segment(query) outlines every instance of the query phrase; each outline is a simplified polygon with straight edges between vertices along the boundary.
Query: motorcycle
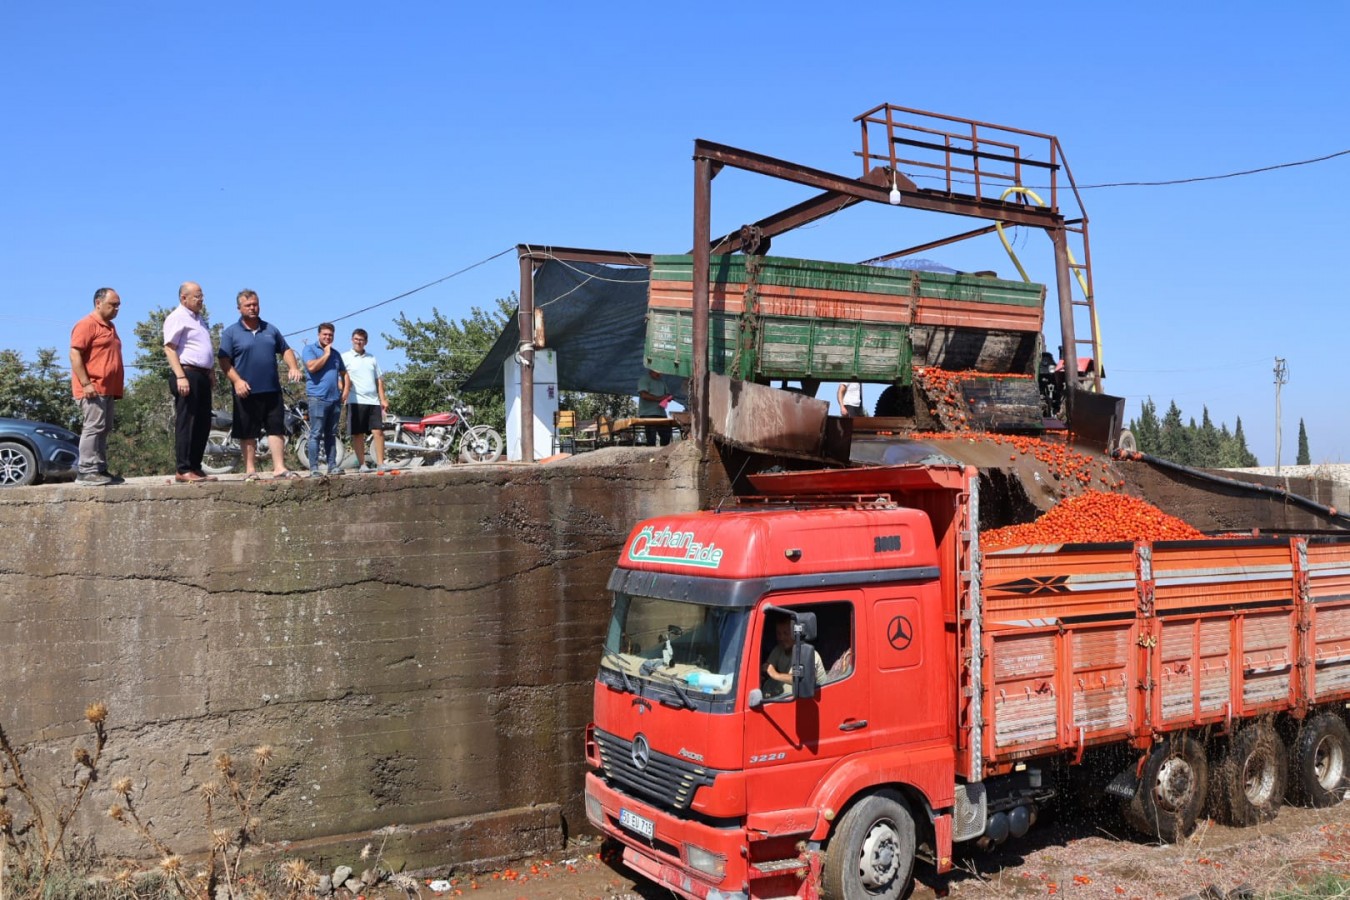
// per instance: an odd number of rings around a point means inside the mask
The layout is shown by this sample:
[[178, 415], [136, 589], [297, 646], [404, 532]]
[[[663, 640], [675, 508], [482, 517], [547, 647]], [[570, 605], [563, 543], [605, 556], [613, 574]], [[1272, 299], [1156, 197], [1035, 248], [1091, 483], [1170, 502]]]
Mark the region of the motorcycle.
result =
[[[213, 419], [202, 467], [207, 474], [218, 475], [235, 472], [242, 465], [243, 453], [238, 440], [231, 435], [232, 415], [225, 411], [213, 410]], [[287, 397], [284, 408], [284, 441], [294, 452], [302, 467], [309, 468], [308, 447], [310, 432], [307, 401]], [[256, 462], [259, 469], [270, 468], [270, 447], [265, 432], [260, 431], [256, 445]], [[347, 452], [342, 439], [337, 437], [336, 456], [340, 464]]]
[[451, 411], [434, 413], [420, 418], [392, 416], [384, 421], [386, 458], [393, 461], [402, 458], [425, 458], [436, 453], [443, 459], [457, 457], [465, 463], [489, 463], [501, 458], [504, 445], [501, 435], [488, 425], [476, 425], [472, 423], [474, 408], [451, 394], [447, 399]]

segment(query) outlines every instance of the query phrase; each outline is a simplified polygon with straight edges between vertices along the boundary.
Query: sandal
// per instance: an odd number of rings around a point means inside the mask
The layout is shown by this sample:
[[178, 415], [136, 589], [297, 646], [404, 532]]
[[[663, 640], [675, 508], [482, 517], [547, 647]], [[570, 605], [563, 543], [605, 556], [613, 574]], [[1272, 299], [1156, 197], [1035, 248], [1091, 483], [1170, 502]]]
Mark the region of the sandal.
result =
[[273, 476], [273, 480], [298, 479], [302, 477], [297, 473], [288, 470], [277, 474]]
[[247, 482], [255, 482], [261, 480], [261, 476], [257, 472], [247, 474], [243, 481]]

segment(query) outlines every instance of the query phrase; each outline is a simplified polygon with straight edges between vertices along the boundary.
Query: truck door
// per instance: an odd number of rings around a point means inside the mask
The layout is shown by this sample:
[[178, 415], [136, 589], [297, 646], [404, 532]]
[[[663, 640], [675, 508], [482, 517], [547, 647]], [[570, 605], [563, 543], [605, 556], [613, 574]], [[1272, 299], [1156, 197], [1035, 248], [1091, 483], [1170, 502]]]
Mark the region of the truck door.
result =
[[[745, 759], [749, 808], [754, 811], [778, 808], [804, 802], [817, 781], [839, 758], [869, 748], [867, 671], [857, 664], [858, 635], [857, 618], [861, 595], [859, 591], [842, 591], [828, 595], [772, 596], [768, 599], [774, 606], [816, 613], [818, 634], [815, 644], [825, 675], [813, 700], [793, 699], [789, 689], [777, 696], [768, 696], [758, 708], [746, 710]], [[771, 693], [776, 689], [764, 673], [777, 642], [775, 635], [777, 616], [760, 614], [755, 617], [748, 656], [748, 684]]]
[[955, 672], [947, 663], [945, 631], [937, 582], [900, 587], [873, 589], [875, 600], [870, 604], [865, 632], [864, 662], [871, 674], [873, 692], [880, 701], [873, 708], [870, 732], [875, 746], [897, 746], [947, 737], [954, 729]]

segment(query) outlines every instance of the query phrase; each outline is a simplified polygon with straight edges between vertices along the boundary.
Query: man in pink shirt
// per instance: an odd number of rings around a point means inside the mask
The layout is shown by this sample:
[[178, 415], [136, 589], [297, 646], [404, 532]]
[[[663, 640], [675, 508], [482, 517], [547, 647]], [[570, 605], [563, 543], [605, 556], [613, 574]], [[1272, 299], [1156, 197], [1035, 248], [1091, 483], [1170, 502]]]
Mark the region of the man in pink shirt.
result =
[[202, 463], [212, 421], [211, 396], [215, 381], [214, 362], [211, 335], [202, 317], [204, 294], [199, 284], [188, 281], [179, 286], [179, 304], [165, 318], [163, 326], [164, 351], [170, 366], [170, 390], [174, 401], [176, 482], [187, 483], [218, 480], [202, 472]]
[[85, 486], [100, 486], [121, 483], [125, 480], [108, 472], [107, 438], [113, 427], [115, 400], [123, 396], [124, 380], [121, 341], [112, 322], [120, 308], [120, 297], [114, 289], [104, 287], [95, 291], [92, 312], [77, 322], [71, 333], [70, 352], [73, 397], [78, 400], [83, 420], [79, 449], [77, 484]]

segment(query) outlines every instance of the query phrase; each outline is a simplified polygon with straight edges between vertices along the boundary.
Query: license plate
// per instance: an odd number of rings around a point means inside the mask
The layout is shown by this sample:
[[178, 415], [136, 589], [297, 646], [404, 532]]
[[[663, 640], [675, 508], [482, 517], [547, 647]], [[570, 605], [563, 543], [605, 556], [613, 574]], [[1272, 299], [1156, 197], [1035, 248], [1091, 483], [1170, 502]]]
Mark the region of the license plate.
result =
[[620, 825], [649, 839], [654, 838], [654, 822], [631, 812], [625, 809], [621, 809], [619, 819]]

